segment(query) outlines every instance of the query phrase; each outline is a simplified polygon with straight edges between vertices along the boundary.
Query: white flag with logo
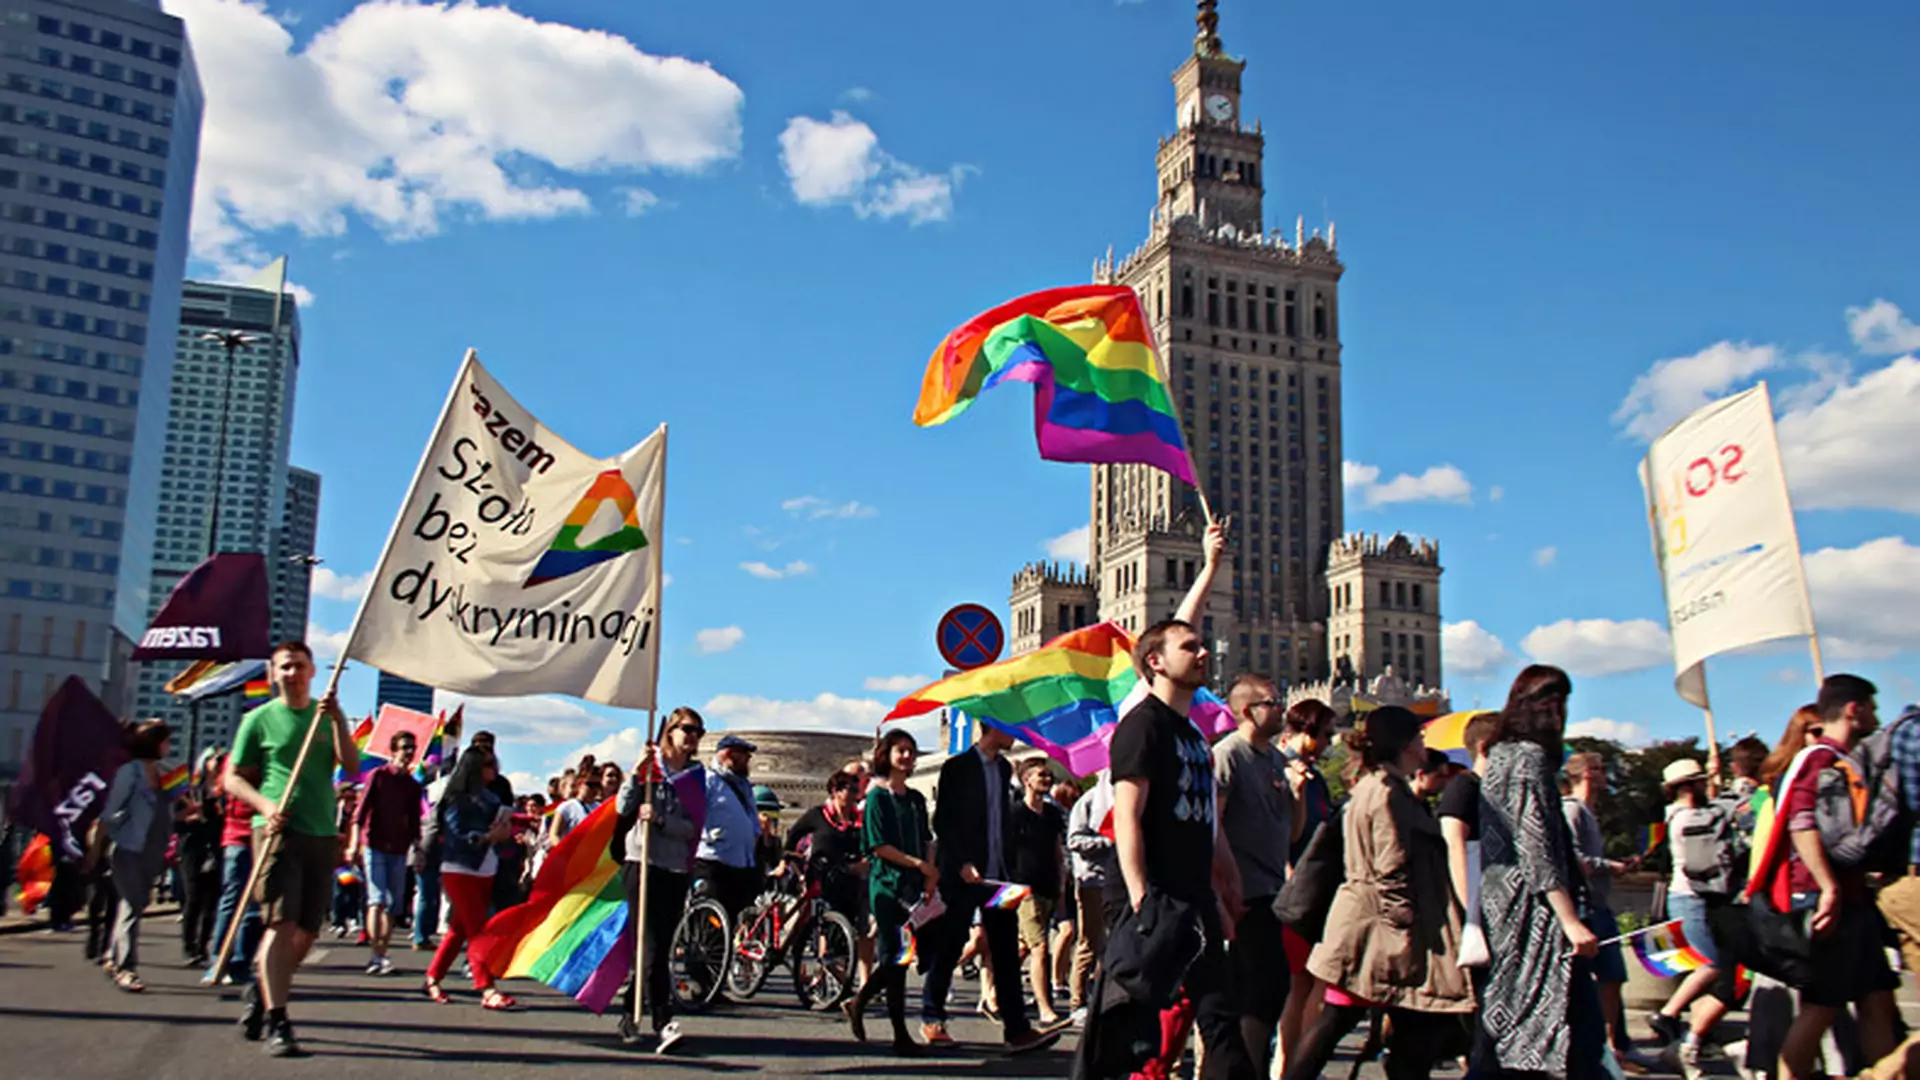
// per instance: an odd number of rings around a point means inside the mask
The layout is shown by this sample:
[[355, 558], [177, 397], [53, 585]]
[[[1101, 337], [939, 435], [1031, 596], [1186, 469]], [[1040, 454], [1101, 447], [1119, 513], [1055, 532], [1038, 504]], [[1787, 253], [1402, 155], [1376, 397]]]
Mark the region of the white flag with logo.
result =
[[1703, 709], [1708, 706], [1702, 664], [1707, 657], [1769, 640], [1815, 632], [1767, 388], [1764, 384], [1699, 409], [1652, 443], [1639, 473], [1646, 495], [1654, 549], [1666, 599], [1676, 671], [1676, 688], [1682, 697]]
[[389, 673], [447, 690], [483, 696], [559, 693], [629, 708], [655, 708], [666, 442], [664, 425], [633, 448], [608, 459], [593, 458], [570, 445], [530, 415], [494, 381], [469, 350], [356, 619], [343, 655]]

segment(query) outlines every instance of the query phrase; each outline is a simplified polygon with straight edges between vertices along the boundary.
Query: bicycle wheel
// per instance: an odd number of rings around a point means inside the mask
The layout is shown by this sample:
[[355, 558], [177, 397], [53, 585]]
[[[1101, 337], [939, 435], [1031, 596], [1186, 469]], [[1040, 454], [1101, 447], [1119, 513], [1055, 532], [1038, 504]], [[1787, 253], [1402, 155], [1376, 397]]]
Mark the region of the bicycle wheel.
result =
[[737, 934], [726, 979], [726, 989], [731, 1000], [742, 1001], [752, 998], [764, 985], [776, 955], [776, 921], [772, 908], [780, 902], [778, 895], [764, 895], [743, 913], [742, 924]]
[[813, 1010], [829, 1010], [840, 1004], [852, 990], [857, 964], [857, 936], [849, 920], [838, 912], [824, 911], [807, 930], [804, 941], [796, 943], [791, 962], [796, 990], [802, 1004]]
[[731, 928], [724, 908], [713, 899], [699, 899], [690, 904], [674, 934], [670, 952], [671, 974], [676, 1000], [681, 1008], [690, 1012], [702, 1010], [717, 996], [724, 983], [730, 963], [731, 945]]

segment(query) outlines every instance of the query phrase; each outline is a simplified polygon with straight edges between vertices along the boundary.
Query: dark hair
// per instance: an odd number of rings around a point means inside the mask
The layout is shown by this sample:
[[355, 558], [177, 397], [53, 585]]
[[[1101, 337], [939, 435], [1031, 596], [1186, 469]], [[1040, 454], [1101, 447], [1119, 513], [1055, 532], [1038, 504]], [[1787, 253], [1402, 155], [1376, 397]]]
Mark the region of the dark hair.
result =
[[1347, 746], [1365, 769], [1372, 769], [1398, 760], [1423, 729], [1424, 722], [1409, 710], [1398, 706], [1382, 706], [1367, 714], [1363, 722], [1347, 733], [1345, 740]]
[[918, 753], [917, 743], [911, 733], [903, 729], [896, 728], [886, 732], [877, 740], [870, 768], [872, 776], [882, 779], [888, 779], [891, 775], [891, 761], [892, 751], [895, 746], [903, 743], [912, 747]]
[[399, 730], [390, 738], [388, 746], [389, 750], [396, 750], [398, 745], [403, 741], [417, 746], [418, 740], [413, 731]]
[[1023, 762], [1018, 770], [1019, 776], [1023, 783], [1028, 775], [1036, 770], [1046, 771], [1051, 779], [1051, 768], [1048, 760], [1044, 757], [1034, 757]]
[[1481, 712], [1470, 718], [1463, 730], [1463, 744], [1469, 755], [1476, 755], [1482, 752], [1495, 735], [1497, 728], [1499, 716], [1498, 712]]
[[1422, 771], [1433, 773], [1445, 772], [1451, 764], [1451, 759], [1442, 751], [1429, 749], [1427, 753], [1427, 759]]
[[160, 719], [152, 719], [136, 723], [130, 730], [127, 741], [128, 749], [132, 757], [143, 760], [158, 760], [162, 755], [162, 747], [172, 735], [171, 727]]
[[829, 797], [842, 791], [851, 791], [857, 794], [861, 783], [860, 779], [857, 775], [846, 772], [843, 768], [830, 773], [826, 782], [826, 791]]
[[1330, 729], [1338, 720], [1337, 713], [1327, 704], [1317, 699], [1308, 698], [1296, 703], [1287, 710], [1284, 728], [1290, 733], [1305, 733], [1310, 731]]
[[1757, 779], [1770, 748], [1761, 740], [1751, 735], [1736, 742], [1729, 750], [1729, 763], [1735, 778]]
[[270, 656], [274, 656], [283, 651], [288, 651], [296, 653], [304, 657], [311, 663], [314, 659], [311, 648], [303, 641], [290, 639], [276, 644], [270, 652]]
[[1260, 701], [1268, 700], [1278, 685], [1271, 678], [1254, 672], [1244, 672], [1236, 677], [1228, 689], [1227, 700], [1236, 721], [1246, 719], [1243, 710]]
[[1535, 664], [1523, 669], [1513, 682], [1505, 709], [1500, 714], [1489, 747], [1511, 741], [1528, 741], [1540, 746], [1547, 752], [1550, 761], [1558, 762], [1563, 751], [1564, 719], [1564, 702], [1571, 695], [1572, 685], [1568, 674], [1557, 667]]
[[487, 766], [495, 763], [495, 757], [491, 752], [470, 745], [460, 756], [444, 790], [443, 798], [471, 795], [485, 788], [482, 772]]
[[1133, 650], [1131, 658], [1136, 671], [1141, 679], [1151, 682], [1153, 676], [1147, 659], [1162, 652], [1171, 631], [1181, 629], [1197, 632], [1189, 622], [1177, 619], [1168, 619], [1150, 625], [1139, 637]]
[[1877, 694], [1877, 688], [1873, 683], [1861, 677], [1849, 674], [1835, 674], [1828, 677], [1822, 682], [1815, 705], [1824, 720], [1838, 719], [1848, 704], [1872, 704]]

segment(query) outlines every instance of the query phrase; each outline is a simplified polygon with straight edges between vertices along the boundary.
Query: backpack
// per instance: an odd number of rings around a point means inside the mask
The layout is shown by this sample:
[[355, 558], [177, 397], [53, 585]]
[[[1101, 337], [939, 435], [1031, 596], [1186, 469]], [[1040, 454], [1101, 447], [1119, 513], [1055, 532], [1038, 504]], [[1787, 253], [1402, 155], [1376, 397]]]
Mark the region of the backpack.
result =
[[1848, 762], [1868, 791], [1867, 804], [1852, 835], [1832, 852], [1835, 861], [1848, 868], [1894, 875], [1906, 874], [1913, 862], [1912, 845], [1914, 822], [1900, 784], [1900, 770], [1893, 762], [1893, 735], [1906, 724], [1920, 717], [1920, 706], [1909, 706], [1893, 724], [1869, 736], [1849, 755]]
[[1734, 810], [1726, 799], [1715, 799], [1703, 807], [1677, 811], [1669, 823], [1669, 841], [1673, 859], [1696, 894], [1705, 897], [1731, 897], [1745, 885], [1749, 843], [1737, 826]]

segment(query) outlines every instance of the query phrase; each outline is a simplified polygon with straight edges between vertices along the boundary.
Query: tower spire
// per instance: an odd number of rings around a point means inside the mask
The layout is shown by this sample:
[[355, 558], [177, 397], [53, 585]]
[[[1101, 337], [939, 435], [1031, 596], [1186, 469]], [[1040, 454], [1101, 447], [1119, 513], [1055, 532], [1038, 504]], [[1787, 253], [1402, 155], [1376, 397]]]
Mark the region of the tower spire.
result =
[[1224, 56], [1224, 48], [1218, 33], [1218, 25], [1217, 0], [1197, 0], [1198, 13], [1196, 19], [1197, 31], [1195, 39], [1195, 55], [1200, 56]]

